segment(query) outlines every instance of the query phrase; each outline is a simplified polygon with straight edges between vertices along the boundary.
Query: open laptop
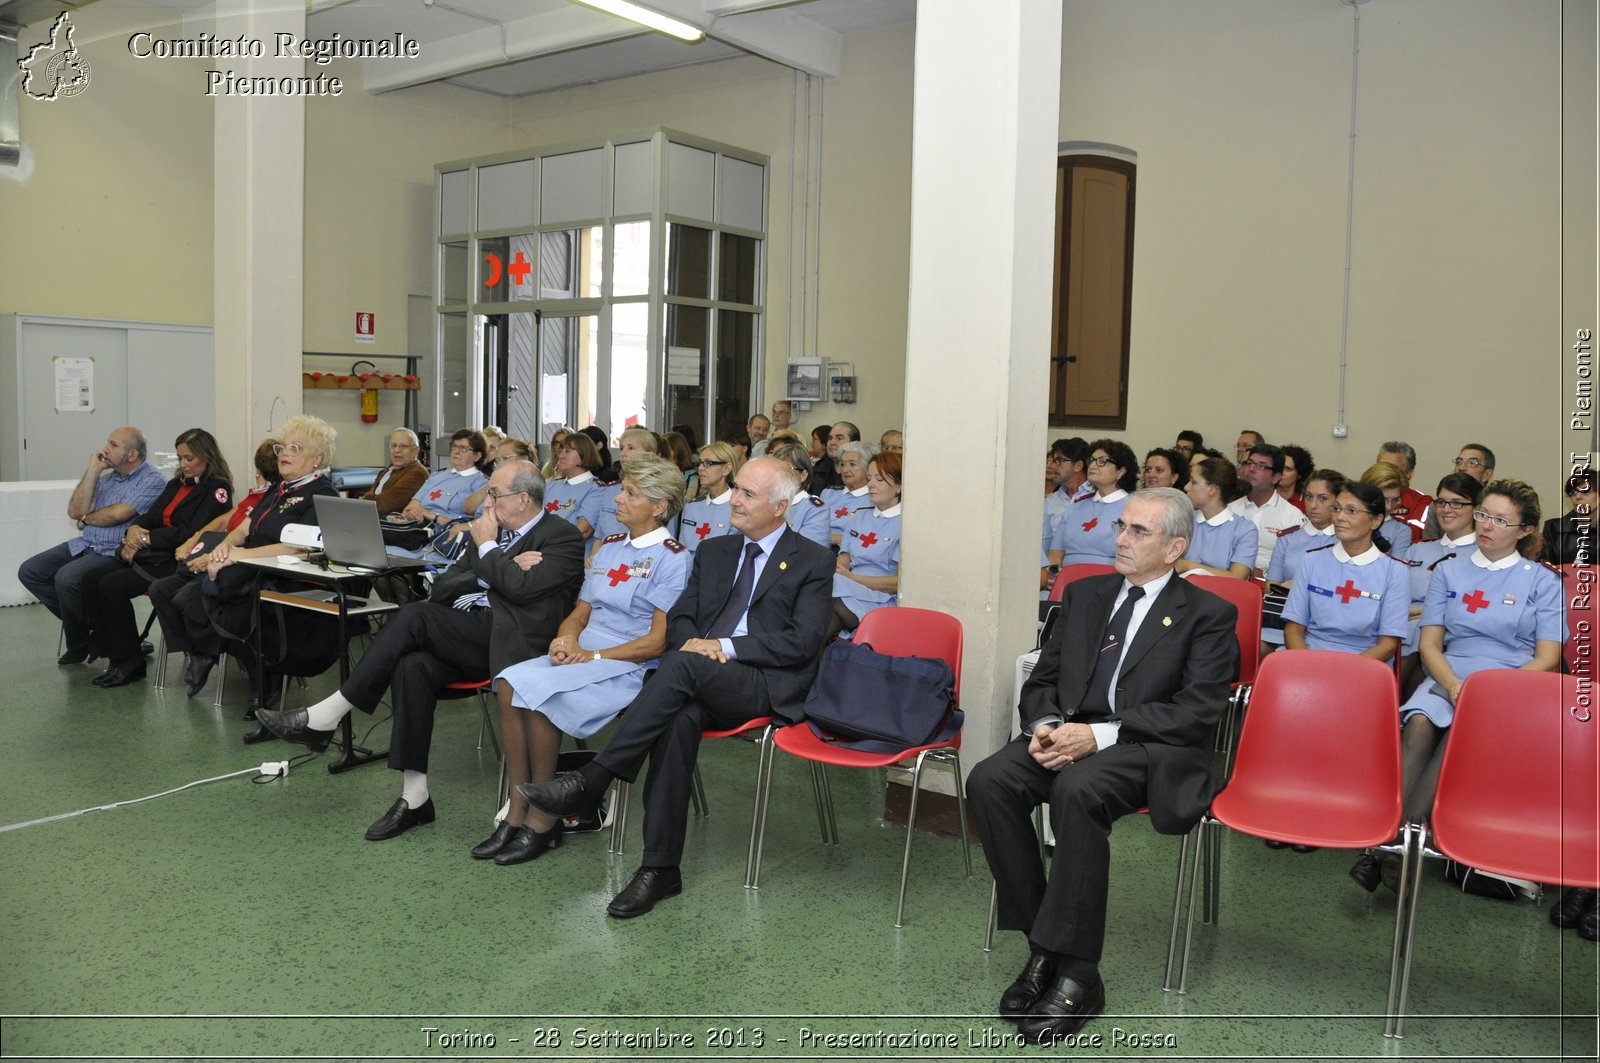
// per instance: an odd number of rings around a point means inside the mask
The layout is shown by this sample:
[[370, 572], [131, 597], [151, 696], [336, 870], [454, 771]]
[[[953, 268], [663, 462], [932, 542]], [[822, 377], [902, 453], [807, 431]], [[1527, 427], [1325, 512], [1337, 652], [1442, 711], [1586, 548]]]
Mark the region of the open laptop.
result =
[[431, 562], [387, 551], [383, 539], [376, 502], [372, 500], [352, 499], [328, 495], [316, 495], [313, 500], [322, 538], [323, 549], [329, 561], [346, 567], [368, 569], [377, 572], [413, 569], [428, 567]]

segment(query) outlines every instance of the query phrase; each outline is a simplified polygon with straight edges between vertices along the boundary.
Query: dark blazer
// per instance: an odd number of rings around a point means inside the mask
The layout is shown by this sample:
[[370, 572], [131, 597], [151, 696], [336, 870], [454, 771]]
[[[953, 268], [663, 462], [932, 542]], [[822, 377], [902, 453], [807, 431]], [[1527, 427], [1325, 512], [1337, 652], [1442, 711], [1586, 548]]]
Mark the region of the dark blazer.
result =
[[1578, 563], [1580, 550], [1584, 553], [1583, 564], [1596, 564], [1595, 537], [1596, 533], [1595, 516], [1591, 514], [1580, 515], [1573, 510], [1561, 517], [1551, 518], [1544, 522], [1540, 559], [1554, 565]]
[[[773, 712], [794, 723], [803, 718], [803, 704], [815, 675], [832, 608], [831, 588], [835, 562], [832, 552], [786, 529], [778, 539], [754, 589], [746, 623], [748, 634], [732, 639], [735, 659], [763, 671]], [[688, 584], [668, 615], [667, 646], [677, 648], [689, 639], [705, 637], [731, 593], [747, 537], [735, 533], [706, 540], [697, 548]]]
[[[530, 530], [505, 550], [491, 550], [479, 558], [477, 547], [469, 541], [460, 558], [434, 581], [429, 600], [449, 606], [463, 595], [480, 590], [478, 579], [487, 583], [491, 605], [490, 676], [514, 664], [545, 654], [563, 619], [572, 609], [583, 580], [584, 542], [576, 527], [561, 519], [542, 516]], [[511, 558], [530, 550], [542, 552], [541, 563], [524, 572]]]
[[160, 497], [131, 523], [150, 532], [150, 544], [135, 554], [135, 562], [147, 569], [159, 570], [162, 575], [175, 569], [174, 550], [216, 517], [229, 511], [233, 505], [232, 486], [227, 480], [208, 476], [202, 478], [173, 510], [170, 524], [163, 524], [163, 514], [184, 484], [180, 478], [170, 480]]
[[1186, 833], [1206, 809], [1215, 790], [1210, 777], [1211, 738], [1237, 672], [1236, 607], [1174, 576], [1152, 605], [1127, 652], [1117, 679], [1114, 717], [1081, 713], [1101, 639], [1123, 579], [1119, 574], [1079, 579], [1066, 588], [1062, 615], [1022, 691], [1018, 708], [1026, 734], [1036, 722], [1054, 715], [1070, 722], [1119, 722], [1118, 742], [1143, 744], [1149, 761], [1148, 804], [1153, 825], [1162, 833]]

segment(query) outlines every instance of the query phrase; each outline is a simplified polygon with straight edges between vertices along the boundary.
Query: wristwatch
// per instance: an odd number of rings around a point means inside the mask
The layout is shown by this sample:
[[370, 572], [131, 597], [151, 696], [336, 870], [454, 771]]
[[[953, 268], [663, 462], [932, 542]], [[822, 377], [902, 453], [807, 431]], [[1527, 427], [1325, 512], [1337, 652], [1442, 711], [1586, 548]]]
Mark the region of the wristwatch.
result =
[[592, 656], [592, 661], [597, 662], [602, 659], [600, 650], [595, 650]]

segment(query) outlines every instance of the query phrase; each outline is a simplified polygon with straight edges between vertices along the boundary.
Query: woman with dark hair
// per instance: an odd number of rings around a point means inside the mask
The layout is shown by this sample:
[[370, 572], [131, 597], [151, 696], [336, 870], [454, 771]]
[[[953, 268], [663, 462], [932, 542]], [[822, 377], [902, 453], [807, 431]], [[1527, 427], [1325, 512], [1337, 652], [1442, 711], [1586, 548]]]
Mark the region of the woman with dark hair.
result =
[[581, 430], [566, 437], [555, 455], [557, 479], [547, 482], [544, 503], [546, 513], [562, 518], [575, 525], [586, 539], [591, 538], [600, 519], [599, 510], [606, 489], [597, 481], [597, 474], [602, 468], [602, 457], [591, 437]]
[[1302, 479], [1315, 468], [1312, 456], [1306, 448], [1295, 444], [1285, 444], [1280, 447], [1284, 457], [1284, 465], [1276, 491], [1284, 499], [1303, 511], [1302, 494]]
[[1345, 483], [1333, 508], [1334, 544], [1308, 551], [1283, 610], [1287, 649], [1323, 649], [1360, 654], [1382, 661], [1392, 660], [1406, 635], [1409, 603], [1409, 569], [1386, 554], [1387, 544], [1379, 532], [1386, 512], [1382, 493], [1368, 484]]
[[1306, 522], [1302, 527], [1276, 540], [1265, 575], [1268, 586], [1263, 619], [1262, 642], [1271, 646], [1282, 646], [1284, 642], [1282, 608], [1307, 554], [1312, 550], [1331, 545], [1334, 540], [1333, 510], [1346, 481], [1344, 474], [1335, 470], [1318, 469], [1304, 477], [1302, 497]]
[[441, 526], [469, 518], [473, 513], [465, 507], [469, 497], [481, 491], [488, 483], [484, 468], [488, 463], [488, 447], [482, 434], [472, 429], [463, 428], [452, 433], [449, 451], [450, 468], [433, 472], [401, 512], [402, 516], [410, 520]]
[[1411, 545], [1406, 560], [1410, 573], [1410, 625], [1403, 651], [1401, 682], [1402, 697], [1408, 697], [1414, 690], [1421, 675], [1421, 661], [1419, 650], [1421, 618], [1428, 588], [1436, 566], [1443, 558], [1460, 553], [1470, 554], [1476, 543], [1476, 530], [1472, 515], [1481, 498], [1483, 486], [1476, 478], [1464, 473], [1451, 473], [1439, 481], [1435, 497], [1430, 501], [1431, 511], [1436, 515], [1442, 531], [1441, 538], [1425, 540]]
[[[1461, 550], [1436, 563], [1424, 605], [1419, 650], [1428, 680], [1400, 706], [1402, 730], [1402, 790], [1405, 818], [1411, 822], [1423, 822], [1431, 812], [1440, 767], [1461, 686], [1472, 673], [1488, 669], [1557, 670], [1566, 636], [1565, 605], [1561, 578], [1534, 559], [1540, 515], [1537, 492], [1521, 481], [1501, 480], [1488, 483], [1472, 515], [1476, 528], [1476, 546], [1470, 553]], [[1352, 877], [1370, 893], [1381, 880], [1378, 858], [1369, 852], [1351, 870]]]
[[812, 429], [810, 436], [810, 445], [808, 453], [813, 462], [827, 454], [828, 439], [832, 428], [832, 424], [823, 424]]
[[608, 440], [604, 431], [593, 424], [579, 430], [581, 434], [586, 435], [595, 444], [601, 464], [595, 474], [607, 482], [617, 482], [620, 477], [618, 466], [614, 464]]
[[1115, 554], [1116, 524], [1131, 492], [1137, 487], [1138, 463], [1133, 451], [1124, 443], [1110, 439], [1100, 439], [1089, 444], [1089, 459], [1086, 465], [1087, 482], [1093, 487], [1093, 493], [1076, 500], [1063, 514], [1057, 525], [1047, 556], [1050, 566], [1060, 566], [1083, 563], [1113, 565]]
[[179, 435], [175, 444], [178, 460], [177, 472], [152, 506], [128, 525], [117, 558], [123, 564], [94, 570], [84, 577], [81, 587], [83, 609], [96, 651], [107, 658], [108, 668], [93, 681], [100, 687], [120, 687], [147, 675], [132, 600], [147, 593], [153, 581], [172, 575], [178, 566], [177, 548], [216, 517], [230, 511], [233, 488], [231, 473], [214, 437], [204, 429], [193, 428]]
[[1154, 448], [1146, 454], [1143, 469], [1142, 486], [1146, 488], [1169, 487], [1183, 491], [1188, 483], [1189, 458], [1180, 451], [1167, 448]]
[[871, 610], [896, 604], [899, 579], [903, 456], [897, 453], [879, 453], [867, 466], [867, 495], [871, 504], [854, 511], [846, 521], [837, 559], [833, 590], [835, 621], [841, 629], [854, 630]]
[[1241, 492], [1236, 470], [1229, 462], [1203, 457], [1187, 468], [1188, 482], [1185, 490], [1195, 511], [1194, 531], [1185, 554], [1174, 567], [1182, 575], [1205, 574], [1242, 579], [1249, 579], [1258, 546], [1258, 532], [1254, 523], [1235, 514], [1227, 505]]
[[1579, 564], [1592, 565], [1596, 563], [1596, 526], [1597, 512], [1596, 473], [1587, 467], [1570, 475], [1563, 487], [1572, 507], [1563, 517], [1547, 519], [1542, 532], [1541, 559], [1552, 565]]

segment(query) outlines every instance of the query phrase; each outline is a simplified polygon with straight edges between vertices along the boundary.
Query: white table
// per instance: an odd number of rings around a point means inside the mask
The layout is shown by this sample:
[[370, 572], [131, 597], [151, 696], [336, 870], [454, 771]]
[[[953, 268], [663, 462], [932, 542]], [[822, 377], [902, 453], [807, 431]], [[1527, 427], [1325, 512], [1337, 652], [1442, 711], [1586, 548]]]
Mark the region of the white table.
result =
[[0, 482], [0, 605], [20, 605], [37, 601], [17, 580], [17, 570], [26, 559], [48, 548], [79, 536], [75, 522], [67, 517], [67, 505], [78, 481], [74, 480]]

